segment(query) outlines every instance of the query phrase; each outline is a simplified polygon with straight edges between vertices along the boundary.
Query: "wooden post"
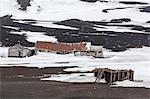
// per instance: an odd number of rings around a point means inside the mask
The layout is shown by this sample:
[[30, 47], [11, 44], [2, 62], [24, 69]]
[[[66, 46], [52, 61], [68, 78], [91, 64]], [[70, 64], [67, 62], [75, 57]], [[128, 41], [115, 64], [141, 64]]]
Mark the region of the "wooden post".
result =
[[116, 77], [117, 73], [115, 71], [113, 77], [113, 82], [115, 82], [116, 81]]
[[128, 70], [127, 72], [127, 80], [130, 80], [130, 76], [131, 74]]
[[77, 55], [75, 53], [77, 52], [73, 51], [75, 57]]
[[95, 82], [99, 83], [101, 79], [104, 72], [104, 69], [99, 69], [98, 72], [97, 77], [95, 81]]
[[129, 80], [132, 81], [134, 80], [134, 71], [130, 69], [129, 72], [130, 73]]
[[110, 79], [109, 84], [113, 83], [112, 82], [112, 78], [113, 74], [112, 76], [112, 71], [110, 71]]
[[125, 75], [123, 70], [122, 72], [122, 80], [124, 80]]
[[120, 70], [118, 70], [118, 79], [116, 80], [120, 81]]

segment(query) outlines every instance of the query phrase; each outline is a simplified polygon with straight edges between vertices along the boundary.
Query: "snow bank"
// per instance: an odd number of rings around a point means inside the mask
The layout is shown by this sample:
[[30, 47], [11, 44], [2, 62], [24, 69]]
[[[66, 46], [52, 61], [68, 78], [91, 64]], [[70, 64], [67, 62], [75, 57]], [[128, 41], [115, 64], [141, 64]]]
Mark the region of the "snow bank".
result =
[[141, 82], [137, 82], [127, 80], [123, 81], [114, 83], [117, 85], [110, 85], [113, 87], [141, 87], [150, 88], [150, 82], [144, 82], [146, 83]]
[[37, 26], [42, 26], [52, 28], [65, 29], [77, 30], [77, 28], [67, 26], [54, 24], [51, 22], [38, 22], [35, 24], [31, 24]]
[[[27, 11], [18, 10], [18, 6], [16, 0], [0, 0], [0, 16], [8, 14], [12, 14], [14, 19], [28, 19], [54, 21], [60, 21], [68, 19], [77, 19], [93, 21], [109, 20], [113, 19], [122, 18], [128, 18], [132, 20], [131, 23], [149, 27], [149, 25], [144, 23], [149, 20], [150, 14], [148, 13], [144, 13], [140, 12], [138, 8], [142, 6], [148, 6], [146, 5], [127, 5], [118, 3], [118, 1], [137, 1], [141, 2], [141, 0], [107, 0], [112, 2], [107, 3], [101, 2], [92, 3], [82, 2], [79, 0], [34, 0], [37, 4], [31, 1], [31, 7], [28, 7]], [[0, 61], [0, 66], [20, 66], [37, 67], [41, 68], [46, 67], [50, 67], [73, 66], [79, 66], [76, 68], [69, 68], [64, 71], [90, 71], [96, 68], [101, 67], [113, 69], [133, 69], [135, 72], [135, 80], [143, 80], [143, 82], [130, 82], [126, 81], [122, 82], [117, 82], [118, 85], [125, 86], [142, 86], [149, 87], [150, 85], [150, 47], [146, 47], [135, 49], [137, 48], [130, 49], [126, 51], [122, 52], [118, 52], [104, 51], [104, 56], [110, 58], [99, 59], [91, 57], [85, 56], [75, 56], [72, 54], [64, 55], [60, 55], [52, 53], [39, 53], [35, 56], [23, 58], [7, 58], [8, 54], [8, 48], [0, 47]], [[41, 80], [52, 80], [72, 82], [85, 81], [89, 82], [95, 80], [91, 74], [83, 74], [87, 76], [79, 76], [82, 74], [73, 74], [69, 75], [65, 74], [66, 75], [54, 75], [50, 78], [46, 78]], [[36, 42], [38, 40], [57, 42], [57, 39], [44, 35], [46, 33], [38, 32], [27, 32], [21, 31], [23, 32], [11, 32], [17, 34], [21, 34], [25, 33], [27, 36], [27, 40], [32, 42]], [[70, 27], [57, 26], [50, 23], [46, 24], [47, 23], [38, 23], [37, 25], [49, 26], [56, 27], [75, 29]], [[105, 9], [119, 8], [122, 7], [131, 7], [126, 9], [121, 9], [111, 10], [107, 13], [101, 12]], [[117, 31], [130, 31], [132, 30], [122, 28], [118, 30], [118, 28], [114, 28], [108, 27], [112, 30]], [[150, 0], [142, 0], [142, 2], [146, 2], [150, 3]], [[41, 8], [38, 12], [38, 4]], [[102, 30], [99, 27], [98, 29]]]
[[[149, 84], [145, 86], [150, 86], [150, 47], [144, 47], [135, 49], [137, 48], [130, 49], [126, 51], [122, 52], [115, 52], [107, 51], [109, 50], [104, 51], [104, 56], [109, 58], [102, 58], [102, 59], [85, 56], [74, 56], [73, 54], [61, 55], [52, 53], [48, 53], [40, 52], [36, 55], [31, 57], [21, 58], [10, 58], [4, 57], [6, 58], [0, 58], [0, 66], [20, 66], [37, 67], [41, 68], [46, 67], [54, 67], [73, 66], [77, 66], [79, 67], [65, 69], [65, 71], [90, 71], [96, 68], [101, 68], [120, 69], [133, 69], [135, 73], [134, 77], [136, 81], [137, 80], [143, 80], [143, 85], [145, 84]], [[0, 53], [5, 55], [6, 56], [8, 48], [2, 48], [1, 46], [0, 51]], [[74, 80], [72, 81], [79, 79], [77, 78], [81, 76], [77, 75], [70, 75], [70, 77], [73, 76], [74, 79], [69, 80], [69, 81]], [[54, 77], [49, 79], [51, 80], [55, 80], [55, 77], [58, 81], [59, 80], [58, 75], [56, 76], [52, 76]], [[84, 79], [84, 77], [82, 77], [83, 81], [87, 80], [86, 76]], [[61, 75], [62, 77], [67, 75]], [[60, 77], [60, 81], [62, 81], [61, 79]]]
[[[132, 20], [142, 22], [149, 21], [150, 14], [148, 13], [141, 13], [137, 8], [142, 6], [144, 5], [127, 5], [118, 3], [119, 0], [111, 0], [113, 1], [108, 3], [100, 2], [90, 3], [79, 1], [81, 0], [33, 0], [37, 3], [31, 2], [31, 6], [30, 8], [29, 6], [27, 11], [24, 11], [18, 10], [16, 1], [14, 0], [0, 0], [0, 16], [2, 16], [8, 14], [12, 14], [14, 18], [19, 19], [28, 19], [45, 20], [60, 21], [68, 19], [75, 19], [73, 18], [84, 20], [89, 20], [93, 21], [108, 20], [119, 18], [129, 18]], [[111, 11], [110, 10], [108, 14], [101, 11], [104, 9], [118, 8], [119, 7], [132, 7], [134, 8], [122, 9], [120, 9]], [[150, 3], [150, 1], [148, 0], [141, 1]], [[38, 12], [38, 5], [40, 6], [40, 10]], [[139, 2], [142, 0], [138, 0]], [[127, 1], [126, 0], [122, 0], [125, 1]], [[134, 1], [136, 0], [131, 0]], [[136, 15], [136, 19], [135, 17]]]
[[[0, 57], [3, 58], [7, 57], [8, 55], [8, 47], [0, 47]], [[0, 62], [1, 62], [1, 61], [0, 60]]]
[[51, 80], [65, 82], [94, 82], [96, 78], [93, 76], [93, 73], [76, 73], [74, 74], [67, 74], [53, 75], [49, 78], [44, 78], [40, 80]]
[[34, 43], [38, 41], [46, 41], [53, 42], [57, 42], [57, 40], [54, 36], [50, 36], [44, 35], [47, 33], [43, 32], [33, 32], [27, 31], [29, 32], [25, 31], [21, 31], [23, 32], [10, 32], [13, 34], [18, 34], [23, 35], [23, 33], [26, 37], [27, 35], [27, 41], [31, 42], [35, 42]]

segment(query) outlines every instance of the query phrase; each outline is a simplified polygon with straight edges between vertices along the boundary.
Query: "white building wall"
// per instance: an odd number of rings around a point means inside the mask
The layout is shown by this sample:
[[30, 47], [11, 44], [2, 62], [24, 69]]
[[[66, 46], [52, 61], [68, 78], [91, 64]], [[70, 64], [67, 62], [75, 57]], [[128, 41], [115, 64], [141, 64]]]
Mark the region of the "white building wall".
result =
[[104, 46], [99, 46], [91, 45], [90, 47], [90, 51], [102, 51], [103, 47]]
[[23, 49], [22, 53], [23, 51], [22, 56], [24, 57], [32, 55], [31, 54], [31, 50], [29, 49]]
[[8, 54], [8, 56], [17, 57], [19, 56], [19, 52], [18, 49], [11, 48], [13, 49], [9, 49]]
[[90, 50], [91, 48], [91, 42], [86, 42], [86, 46], [87, 50]]
[[20, 48], [16, 46], [12, 46], [14, 47], [10, 47], [8, 50], [8, 57], [24, 57], [32, 55], [31, 54], [31, 50], [26, 48]]

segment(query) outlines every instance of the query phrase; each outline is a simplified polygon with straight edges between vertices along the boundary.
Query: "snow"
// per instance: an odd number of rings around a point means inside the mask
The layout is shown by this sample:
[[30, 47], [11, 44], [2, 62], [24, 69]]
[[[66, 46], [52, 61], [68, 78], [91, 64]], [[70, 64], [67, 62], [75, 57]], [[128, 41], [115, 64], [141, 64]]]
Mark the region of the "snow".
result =
[[93, 73], [77, 73], [73, 74], [67, 74], [53, 75], [49, 78], [43, 78], [40, 80], [52, 80], [56, 81], [69, 82], [76, 82], [74, 83], [79, 82], [94, 82], [96, 78], [93, 76]]
[[51, 22], [39, 22], [35, 24], [31, 24], [37, 26], [42, 26], [52, 28], [57, 28], [60, 29], [58, 28], [62, 29], [66, 29], [77, 30], [77, 28], [75, 28], [67, 26], [60, 25], [54, 24]]
[[47, 33], [43, 32], [33, 32], [27, 31], [24, 31], [20, 32], [10, 32], [13, 34], [18, 34], [23, 35], [24, 33], [27, 37], [27, 41], [34, 42], [34, 43], [38, 41], [46, 41], [53, 42], [57, 42], [57, 40], [54, 36], [50, 36], [44, 35]]
[[[40, 20], [36, 20], [35, 23], [29, 23], [35, 26], [41, 26], [49, 28], [56, 28], [60, 29], [58, 28], [62, 29], [66, 29], [77, 30], [77, 28], [67, 26], [54, 24], [55, 23], [52, 23], [56, 21], [46, 21]], [[15, 20], [14, 22], [23, 23], [27, 23], [31, 21], [29, 21]], [[4, 26], [7, 27], [9, 26]], [[12, 28], [11, 26], [10, 28]]]
[[[137, 82], [135, 83], [139, 83], [135, 85], [142, 83], [142, 85], [145, 85], [145, 87], [150, 86], [150, 47], [144, 47], [142, 48], [133, 48], [123, 52], [112, 52], [108, 50], [104, 50], [104, 56], [107, 58], [95, 58], [87, 56], [75, 56], [72, 54], [63, 55], [52, 53], [48, 53], [40, 52], [36, 55], [31, 57], [21, 58], [10, 58], [4, 57], [6, 58], [0, 58], [0, 66], [18, 66], [37, 67], [41, 68], [46, 67], [58, 67], [69, 66], [67, 67], [74, 66], [79, 66], [74, 68], [68, 68], [64, 70], [67, 71], [78, 71], [82, 72], [86, 71], [90, 71], [96, 68], [101, 68], [120, 69], [133, 69], [135, 73], [134, 77], [136, 81], [137, 80], [143, 80], [143, 82]], [[89, 77], [90, 76], [86, 77], [87, 76], [80, 77], [80, 74], [74, 74], [70, 75], [70, 76], [66, 74], [62, 74], [58, 75], [55, 75], [49, 78], [45, 78], [45, 80], [56, 80], [58, 81], [73, 82], [81, 80], [80, 82], [85, 81], [92, 82], [94, 78], [94, 74]], [[4, 48], [0, 47], [0, 52], [1, 56], [2, 54], [6, 56], [7, 55], [7, 51], [5, 51], [9, 48]], [[69, 78], [67, 79], [62, 79], [66, 77], [67, 76], [69, 76]], [[86, 79], [89, 78], [89, 80]], [[71, 78], [73, 77], [74, 79]]]
[[126, 1], [133, 2], [131, 1], [138, 2], [150, 3], [150, 1], [148, 0], [141, 0], [143, 1], [139, 0], [105, 0], [108, 1], [114, 1], [112, 2], [117, 1], [115, 2], [122, 1]]
[[8, 47], [0, 47], [0, 57], [7, 57], [8, 55]]
[[98, 27], [94, 28], [99, 31], [108, 31], [121, 32], [126, 32], [139, 33], [146, 33], [144, 32], [133, 30], [129, 29], [131, 28], [119, 27], [117, 27], [113, 26], [115, 27], [110, 26], [106, 28], [96, 28]]
[[3, 26], [1, 27], [12, 29], [19, 30], [19, 28], [10, 26]]
[[[33, 0], [37, 3], [31, 2], [31, 7], [28, 7], [27, 11], [18, 10], [18, 6], [16, 0], [0, 0], [0, 17], [8, 14], [12, 14], [14, 19], [30, 19], [48, 21], [60, 21], [70, 19], [78, 19], [92, 21], [99, 21], [103, 20], [110, 21], [111, 19], [124, 18], [128, 18], [133, 21], [126, 23], [122, 24], [131, 24], [145, 26], [149, 27], [149, 24], [145, 24], [146, 21], [149, 21], [150, 14], [141, 12], [137, 8], [150, 5], [127, 5], [118, 3], [118, 1], [137, 1], [141, 2], [141, 0], [108, 0], [112, 2], [106, 3], [98, 2], [92, 3], [82, 2], [79, 0]], [[8, 47], [0, 47], [0, 66], [20, 66], [37, 67], [41, 68], [46, 67], [78, 66], [79, 67], [65, 69], [65, 71], [90, 71], [96, 68], [105, 67], [103, 68], [118, 69], [133, 69], [135, 72], [135, 77], [134, 75], [136, 81], [142, 80], [144, 82], [133, 82], [129, 81], [117, 82], [115, 86], [136, 87], [143, 87], [150, 88], [150, 47], [136, 48], [130, 49], [126, 51], [122, 52], [112, 52], [108, 50], [103, 51], [106, 58], [102, 59], [95, 58], [87, 56], [74, 56], [73, 54], [61, 55], [50, 53], [39, 52], [37, 55], [31, 57], [21, 58], [8, 58]], [[44, 78], [40, 80], [53, 80], [67, 82], [94, 82], [95, 78], [92, 73], [79, 73], [75, 74], [65, 74], [53, 75], [49, 78]], [[35, 32], [23, 31], [21, 32], [10, 32], [16, 34], [26, 34], [27, 40], [31, 42], [35, 42], [40, 40], [45, 41], [57, 42], [57, 39], [54, 37], [48, 36], [43, 32]], [[58, 28], [71, 29], [77, 29], [71, 27], [59, 25], [55, 25], [50, 22], [39, 22], [34, 25]], [[116, 31], [123, 31], [138, 32], [127, 28], [123, 28], [113, 27], [105, 27], [106, 29]], [[121, 7], [129, 7], [131, 8], [122, 9], [110, 10], [106, 13], [102, 12], [103, 9], [108, 9], [119, 8]], [[150, 3], [150, 0], [142, 0], [144, 2]], [[4, 27], [17, 29], [13, 27], [4, 26]], [[105, 30], [100, 28], [95, 28], [99, 30]], [[40, 10], [37, 5], [38, 5], [42, 8]]]
[[124, 81], [114, 83], [117, 85], [110, 85], [113, 87], [143, 87], [150, 88], [150, 82], [145, 83], [141, 82], [137, 82], [126, 80]]
[[[17, 5], [18, 4], [14, 1], [16, 0], [0, 0], [0, 16], [2, 16], [8, 14], [12, 14], [14, 18], [19, 19], [34, 19], [39, 20], [37, 19], [44, 20], [48, 20], [59, 21], [63, 20], [76, 18], [77, 19], [97, 21], [104, 20], [109, 20], [117, 18], [129, 18], [134, 21], [139, 21], [144, 22], [149, 20], [150, 14], [148, 13], [144, 13], [140, 12], [137, 8], [143, 6], [148, 6], [146, 5], [127, 5], [118, 3], [118, 0], [111, 0], [113, 1], [108, 3], [100, 2], [90, 3], [79, 1], [81, 0], [44, 0], [44, 3], [43, 0], [33, 0], [37, 3], [31, 2], [31, 7], [28, 7], [28, 10], [24, 12], [25, 11], [18, 10]], [[121, 9], [109, 11], [109, 13], [105, 13], [101, 11], [104, 9], [118, 8], [119, 7], [132, 7], [134, 8], [122, 9]], [[38, 10], [38, 6], [37, 6], [38, 4], [41, 8], [40, 11], [36, 11]], [[150, 3], [150, 1], [149, 0], [145, 0], [142, 2], [146, 2]], [[127, 0], [122, 0], [125, 1]], [[135, 17], [136, 15], [136, 19]]]

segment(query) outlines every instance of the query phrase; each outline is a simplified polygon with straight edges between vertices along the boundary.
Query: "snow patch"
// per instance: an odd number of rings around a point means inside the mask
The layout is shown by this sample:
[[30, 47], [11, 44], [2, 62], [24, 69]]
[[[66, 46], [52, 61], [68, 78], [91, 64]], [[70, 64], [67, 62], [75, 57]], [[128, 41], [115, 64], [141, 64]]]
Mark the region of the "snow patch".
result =
[[[123, 1], [121, 0], [112, 0], [112, 1], [108, 3], [100, 2], [91, 3], [83, 2], [79, 0], [37, 0], [33, 0], [37, 3], [31, 2], [31, 7], [28, 7], [27, 11], [22, 11], [18, 9], [16, 0], [0, 0], [0, 16], [2, 16], [8, 14], [12, 14], [14, 19], [32, 19], [39, 20], [37, 19], [43, 20], [47, 20], [60, 21], [68, 19], [77, 19], [93, 21], [109, 20], [119, 18], [128, 18], [135, 21], [146, 22], [144, 21], [149, 21], [150, 14], [146, 13], [143, 13], [136, 9], [143, 6], [144, 5], [127, 5], [118, 3], [118, 1]], [[127, 9], [122, 9], [110, 11], [107, 13], [102, 12], [103, 9], [107, 9], [118, 8], [121, 7], [132, 7]], [[146, 2], [150, 3], [150, 1], [148, 0], [142, 0], [142, 2]], [[38, 5], [40, 6], [40, 10], [38, 12]], [[132, 1], [138, 1], [136, 0], [135, 0]], [[137, 0], [139, 1], [140, 3], [140, 0]], [[127, 0], [122, 0], [125, 1]], [[135, 17], [136, 15], [136, 19]]]
[[0, 57], [3, 58], [7, 57], [8, 55], [8, 49], [10, 48], [6, 47], [0, 47]]
[[114, 83], [117, 85], [110, 85], [113, 87], [141, 87], [150, 88], [150, 82], [144, 82], [146, 83], [133, 81], [126, 80], [124, 81]]
[[57, 39], [53, 36], [47, 36], [45, 32], [33, 32], [27, 31], [24, 31], [20, 32], [10, 32], [13, 34], [18, 34], [23, 35], [23, 33], [26, 37], [27, 35], [27, 41], [36, 43], [38, 41], [46, 41], [53, 42], [57, 42]]
[[[133, 48], [123, 52], [112, 52], [108, 50], [104, 50], [104, 55], [109, 58], [102, 58], [102, 59], [90, 57], [88, 56], [74, 56], [73, 54], [59, 55], [61, 54], [50, 53], [38, 52], [38, 54], [34, 56], [23, 58], [10, 58], [5, 57], [5, 58], [0, 57], [0, 66], [18, 66], [37, 67], [41, 68], [46, 67], [64, 67], [69, 66], [67, 67], [73, 66], [77, 66], [79, 67], [65, 69], [65, 71], [77, 71], [81, 72], [90, 71], [96, 68], [101, 68], [120, 69], [133, 69], [134, 71], [134, 78], [136, 81], [141, 80], [143, 80], [144, 81], [140, 83], [144, 84], [142, 85], [146, 84], [146, 86], [150, 86], [150, 47], [145, 47], [141, 48]], [[0, 47], [0, 52], [1, 56], [2, 54], [6, 56], [8, 51], [7, 52], [8, 48], [6, 48]], [[78, 76], [80, 79], [80, 76], [69, 75], [71, 76], [69, 77], [73, 76], [74, 79], [69, 80], [69, 81], [78, 79]], [[55, 79], [55, 77], [59, 80], [58, 75], [50, 79]], [[87, 78], [83, 78], [84, 82]], [[67, 76], [65, 75], [60, 75], [63, 76]]]
[[52, 75], [51, 77], [47, 78], [43, 78], [40, 80], [51, 80], [65, 82], [94, 82], [96, 78], [93, 76], [93, 73], [76, 73], [74, 74], [66, 74]]

